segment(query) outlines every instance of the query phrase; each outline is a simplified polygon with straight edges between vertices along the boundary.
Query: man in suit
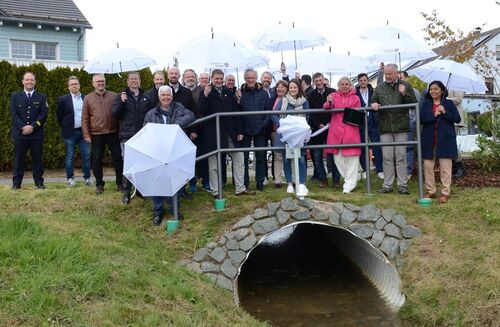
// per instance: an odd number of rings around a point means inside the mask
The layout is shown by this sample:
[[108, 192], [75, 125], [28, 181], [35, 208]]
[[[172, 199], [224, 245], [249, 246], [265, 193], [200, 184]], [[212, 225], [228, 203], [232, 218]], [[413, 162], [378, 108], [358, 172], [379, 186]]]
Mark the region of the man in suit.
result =
[[10, 106], [12, 121], [12, 130], [11, 134], [15, 144], [15, 151], [13, 169], [13, 190], [20, 189], [22, 183], [25, 167], [25, 162], [27, 151], [30, 150], [32, 161], [33, 178], [37, 189], [45, 189], [43, 175], [44, 171], [43, 166], [43, 158], [44, 124], [47, 118], [48, 112], [46, 95], [35, 91], [34, 87], [36, 83], [35, 76], [32, 72], [26, 72], [23, 76], [22, 82], [24, 90], [11, 95]]
[[90, 145], [84, 140], [82, 132], [82, 120], [83, 100], [84, 96], [80, 91], [80, 84], [77, 76], [70, 76], [68, 80], [68, 88], [70, 93], [60, 97], [58, 101], [56, 114], [59, 125], [61, 128], [61, 134], [64, 140], [66, 149], [65, 160], [65, 165], [67, 181], [67, 185], [71, 187], [75, 186], [74, 173], [74, 159], [76, 146], [78, 145], [82, 158], [82, 167], [84, 184], [88, 186], [92, 185], [90, 178]]

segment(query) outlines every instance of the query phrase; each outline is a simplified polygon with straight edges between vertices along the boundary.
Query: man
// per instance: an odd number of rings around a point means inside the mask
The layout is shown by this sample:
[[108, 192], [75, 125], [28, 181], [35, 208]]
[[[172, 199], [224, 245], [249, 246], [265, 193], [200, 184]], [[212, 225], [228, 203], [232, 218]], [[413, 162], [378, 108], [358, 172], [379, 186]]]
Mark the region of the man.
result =
[[[448, 99], [452, 101], [455, 105], [459, 113], [461, 120], [459, 124], [455, 124], [456, 135], [460, 135], [460, 129], [464, 127], [465, 125], [464, 108], [463, 110], [462, 101], [464, 96], [464, 92], [452, 90], [448, 90]], [[452, 160], [452, 176], [456, 178], [460, 178], [464, 176], [466, 172], [464, 168], [460, 151], [458, 151], [458, 157]]]
[[[316, 72], [313, 77], [315, 88], [310, 94], [308, 98], [309, 105], [311, 109], [322, 109], [328, 95], [329, 95], [336, 90], [325, 86], [324, 77], [322, 73]], [[310, 149], [311, 156], [316, 174], [316, 178], [320, 181], [320, 188], [326, 188], [328, 185], [328, 180], [323, 160], [323, 149]], [[321, 113], [312, 113], [309, 118], [309, 124], [311, 127], [313, 133], [330, 123], [332, 113], [326, 111]], [[328, 132], [326, 131], [310, 139], [307, 145], [322, 145], [326, 143]], [[340, 173], [333, 162], [332, 171], [332, 177], [334, 185], [339, 183], [340, 179]]]
[[165, 75], [163, 71], [156, 71], [153, 76], [154, 86], [150, 89], [145, 92], [146, 95], [149, 96], [153, 104], [153, 107], [156, 106], [159, 101], [158, 92], [159, 88], [163, 85], [165, 84]]
[[34, 89], [36, 82], [35, 75], [31, 72], [25, 72], [22, 79], [23, 91], [11, 94], [10, 104], [10, 108], [12, 119], [12, 129], [11, 133], [15, 146], [15, 151], [13, 167], [13, 190], [20, 189], [24, 175], [26, 155], [29, 149], [32, 159], [32, 171], [36, 189], [45, 189], [43, 175], [44, 174], [43, 159], [44, 125], [46, 121], [48, 113], [46, 95], [38, 92]]
[[[357, 75], [358, 85], [356, 88], [356, 93], [360, 100], [362, 107], [367, 108], [370, 106], [370, 100], [374, 90], [371, 84], [368, 83], [368, 75], [365, 73], [361, 73]], [[380, 138], [378, 118], [378, 112], [371, 112], [367, 111], [368, 119], [368, 137], [371, 142], [380, 142]], [[374, 162], [377, 175], [380, 179], [384, 179], [382, 163], [382, 151], [380, 146], [371, 148], [374, 158]], [[363, 172], [363, 177], [366, 178], [366, 166], [367, 168], [365, 152], [363, 148], [360, 157], [360, 161]], [[361, 142], [365, 142], [365, 136], [364, 125], [360, 129]]]
[[[144, 124], [150, 123], [161, 124], [177, 124], [182, 128], [195, 120], [195, 115], [181, 104], [173, 101], [173, 91], [171, 87], [164, 85], [159, 88], [159, 98], [160, 100], [156, 107], [148, 111], [144, 119]], [[153, 203], [153, 225], [160, 225], [162, 220], [163, 212], [163, 204], [166, 198], [168, 200], [171, 214], [173, 215], [173, 205], [174, 207], [173, 197], [154, 196], [152, 197]], [[183, 215], [178, 211], [178, 216], [179, 220], [183, 220]], [[180, 205], [179, 199], [180, 191], [177, 194], [178, 205]]]
[[237, 89], [236, 84], [236, 79], [234, 75], [232, 74], [227, 74], [224, 81], [224, 86], [230, 91], [231, 91], [234, 95]]
[[[212, 84], [206, 86], [200, 98], [200, 112], [205, 116], [220, 112], [234, 112], [239, 110], [235, 100], [235, 95], [225, 87], [223, 86], [224, 74], [220, 69], [214, 69], [211, 76]], [[232, 148], [241, 147], [241, 142], [244, 137], [240, 117], [235, 116], [220, 118], [220, 140], [222, 148]], [[253, 195], [256, 193], [248, 191], [244, 183], [244, 156], [242, 152], [229, 152], [228, 154], [232, 160], [235, 185], [235, 193], [237, 196], [244, 195]], [[207, 153], [217, 149], [217, 143], [216, 126], [215, 120], [210, 120], [203, 127], [205, 136], [202, 141]], [[217, 155], [209, 156], [209, 174], [210, 186], [214, 198], [218, 196], [219, 183], [218, 185]]]
[[[398, 66], [395, 64], [387, 64], [384, 68], [385, 81], [377, 86], [370, 101], [372, 107], [375, 111], [379, 110], [380, 106], [404, 104], [413, 104], [417, 102], [412, 86], [407, 81], [401, 81], [398, 77]], [[385, 146], [382, 148], [384, 181], [382, 186], [378, 191], [381, 193], [388, 193], [392, 192], [392, 186], [395, 178], [394, 157], [396, 161], [396, 168], [398, 191], [401, 194], [409, 194], [407, 183], [406, 150], [406, 146]], [[399, 108], [397, 109], [387, 109], [379, 111], [379, 120], [380, 138], [381, 142], [404, 142], [408, 139], [407, 134], [410, 129], [408, 109]]]
[[267, 92], [270, 99], [274, 99], [275, 97], [275, 93], [273, 88], [271, 88], [271, 85], [273, 80], [273, 76], [271, 72], [267, 71], [266, 71], [261, 74], [261, 83], [263, 87], [263, 89]]
[[201, 73], [199, 79], [199, 85], [204, 88], [210, 83], [210, 78], [208, 73], [204, 72], [205, 73]]
[[74, 159], [76, 146], [78, 145], [82, 158], [82, 167], [84, 184], [88, 186], [92, 185], [90, 178], [90, 148], [88, 143], [84, 141], [82, 130], [82, 115], [84, 95], [80, 91], [80, 84], [77, 76], [70, 76], [68, 80], [68, 88], [70, 93], [64, 96], [61, 96], [58, 100], [56, 115], [61, 131], [61, 136], [63, 137], [66, 149], [65, 158], [65, 165], [67, 184], [70, 187], [75, 186], [74, 173]]
[[[187, 109], [191, 110], [198, 117], [197, 109], [195, 106], [193, 96], [190, 90], [180, 84], [179, 80], [180, 76], [180, 71], [177, 67], [173, 66], [168, 69], [168, 75], [169, 85], [173, 90], [173, 101], [180, 103]], [[185, 131], [189, 138], [194, 142], [198, 137], [198, 126], [194, 126], [189, 128]], [[188, 200], [192, 200], [192, 196], [183, 188], [181, 191], [181, 197], [182, 197]]]
[[303, 74], [300, 78], [302, 84], [302, 88], [305, 96], [307, 98], [311, 95], [314, 90], [311, 85], [312, 81], [312, 79], [310, 75], [306, 74], [304, 76]]
[[[407, 167], [407, 177], [408, 181], [410, 180], [413, 172], [414, 150], [413, 145], [408, 145], [406, 149]], [[410, 109], [409, 112], [410, 126], [410, 130], [408, 133], [408, 141], [414, 141], [415, 130], [416, 126], [416, 113], [415, 109]], [[403, 81], [407, 81], [409, 74], [405, 71], [399, 71], [399, 78]], [[414, 93], [418, 103], [420, 101], [420, 92], [414, 87]]]
[[200, 95], [203, 91], [203, 87], [197, 84], [197, 76], [196, 72], [192, 69], [187, 69], [183, 72], [182, 77], [182, 85], [191, 91], [192, 96], [194, 105], [194, 108], [197, 108]]
[[107, 145], [110, 152], [114, 166], [115, 174], [115, 182], [120, 192], [122, 188], [123, 163], [118, 135], [118, 122], [112, 113], [112, 108], [117, 94], [106, 90], [106, 83], [104, 74], [94, 74], [92, 78], [93, 92], [85, 96], [83, 104], [82, 123], [82, 130], [84, 139], [87, 143], [91, 143], [92, 170], [96, 181], [96, 194], [100, 194], [104, 192], [103, 169], [102, 165], [105, 147]]
[[[149, 110], [155, 107], [153, 101], [140, 87], [141, 81], [139, 72], [129, 72], [127, 78], [127, 87], [121, 94], [117, 95], [112, 108], [113, 115], [119, 122], [119, 137], [122, 156], [125, 154], [124, 144], [142, 128], [144, 121], [144, 117]], [[132, 185], [125, 176], [122, 180], [122, 203], [128, 205], [131, 199], [131, 189]]]
[[[267, 93], [271, 101], [271, 107], [276, 97], [275, 90], [271, 86], [273, 78], [272, 73], [268, 71], [264, 71], [261, 75], [261, 83], [264, 89]], [[272, 143], [272, 137], [273, 127], [270, 123], [266, 132], [266, 137], [265, 144]], [[269, 171], [267, 165], [267, 157], [266, 159], [266, 164], [264, 184], [265, 186], [269, 181]], [[274, 179], [274, 156], [272, 156], [271, 167], [271, 171]]]
[[[272, 105], [267, 92], [263, 89], [262, 84], [257, 83], [257, 72], [253, 69], [247, 69], [244, 73], [245, 84], [241, 85], [241, 89], [236, 91], [236, 99], [241, 111], [259, 111], [272, 110]], [[250, 147], [252, 143], [256, 147], [263, 147], [267, 146], [266, 141], [266, 133], [268, 129], [268, 125], [271, 123], [270, 116], [266, 115], [254, 115], [250, 116], [242, 116], [243, 138], [243, 147]], [[266, 151], [255, 151], [255, 157], [256, 185], [258, 191], [264, 191], [264, 185], [265, 171], [267, 167], [266, 156]], [[245, 185], [248, 189], [249, 182], [248, 165], [248, 152], [245, 152]]]

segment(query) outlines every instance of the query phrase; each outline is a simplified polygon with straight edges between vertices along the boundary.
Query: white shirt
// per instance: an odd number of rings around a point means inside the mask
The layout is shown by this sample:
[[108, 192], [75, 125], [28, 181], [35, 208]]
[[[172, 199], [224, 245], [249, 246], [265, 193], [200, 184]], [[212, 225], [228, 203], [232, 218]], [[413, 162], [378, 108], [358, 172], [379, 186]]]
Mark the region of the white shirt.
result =
[[83, 103], [83, 99], [82, 98], [81, 93], [77, 95], [71, 94], [74, 111], [74, 128], [81, 128]]

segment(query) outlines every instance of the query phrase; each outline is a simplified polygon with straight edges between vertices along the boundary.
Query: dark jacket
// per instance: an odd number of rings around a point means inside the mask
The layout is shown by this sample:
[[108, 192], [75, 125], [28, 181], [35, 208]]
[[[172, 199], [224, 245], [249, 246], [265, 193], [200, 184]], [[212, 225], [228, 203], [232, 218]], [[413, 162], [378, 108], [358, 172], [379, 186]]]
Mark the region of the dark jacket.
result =
[[[371, 131], [378, 131], [379, 127], [379, 120], [378, 115], [379, 113], [375, 111], [369, 111], [368, 114], [368, 129]], [[360, 91], [360, 87], [356, 85], [356, 93], [359, 98], [361, 103], [361, 107], [369, 107], [370, 105], [370, 100], [373, 94], [374, 90], [371, 84], [367, 84], [368, 92], [368, 103], [365, 103]], [[364, 125], [359, 128], [364, 129]]]
[[[29, 100], [24, 90], [20, 92], [12, 93], [10, 101], [10, 108], [12, 120], [12, 128], [11, 135], [13, 139], [35, 140], [44, 139], [44, 129], [43, 127], [47, 119], [48, 114], [47, 101], [47, 96], [34, 90]], [[33, 132], [28, 135], [23, 135], [21, 129], [27, 125], [33, 126]]]
[[[323, 109], [323, 105], [326, 101], [328, 95], [336, 91], [333, 89], [325, 86], [325, 90], [322, 94], [316, 89], [314, 89], [307, 99], [310, 109]], [[310, 114], [309, 120], [309, 124], [312, 129], [312, 133], [316, 132], [320, 127], [321, 124], [325, 125], [329, 123], [331, 118], [331, 113], [324, 111], [320, 113], [314, 113]], [[326, 131], [316, 136], [311, 138], [308, 144], [313, 145], [321, 144], [325, 144], [328, 132]]]
[[[203, 93], [200, 94], [199, 103], [199, 111], [201, 115], [208, 116], [215, 113], [224, 112], [235, 112], [239, 111], [238, 105], [236, 103], [233, 93], [225, 87], [223, 87], [221, 94], [213, 87], [207, 98]], [[240, 117], [236, 116], [229, 117], [220, 117], [220, 135], [221, 147], [228, 148], [228, 137], [230, 137], [235, 147], [241, 147], [241, 142], [237, 141], [237, 134], [243, 134], [243, 131]], [[202, 133], [203, 137], [201, 141], [204, 153], [215, 150], [217, 145], [216, 124], [215, 119], [212, 119], [202, 124]]]
[[127, 101], [122, 103], [121, 94], [117, 95], [112, 108], [113, 115], [119, 120], [119, 136], [120, 140], [127, 140], [136, 134], [142, 127], [146, 113], [154, 106], [150, 97], [144, 94], [143, 90], [140, 90], [136, 101], [136, 99], [128, 87], [125, 91], [127, 95]]
[[[174, 89], [173, 100], [174, 101], [180, 103], [187, 109], [191, 110], [195, 115], [197, 117], [199, 117], [199, 114], [197, 112], [197, 107], [195, 106], [195, 102], [193, 98], [192, 92], [187, 88], [179, 84], [179, 86], [177, 91], [176, 93]], [[198, 126], [194, 126], [189, 128], [188, 128], [186, 132], [189, 137], [189, 134], [193, 132], [198, 133]]]
[[144, 92], [146, 95], [150, 97], [151, 101], [153, 106], [155, 106], [159, 103], [159, 99], [158, 90], [155, 85], [154, 87]]
[[[172, 115], [169, 115], [169, 124], [178, 124], [182, 128], [194, 121], [196, 118], [193, 112], [185, 108], [182, 104], [172, 101], [170, 106], [169, 111]], [[157, 106], [148, 111], [144, 119], [143, 124], [144, 126], [148, 123], [165, 124], [165, 120], [163, 118], [162, 110], [159, 104]]]
[[436, 118], [432, 111], [433, 103], [432, 99], [426, 98], [420, 108], [420, 119], [422, 126], [421, 146], [423, 159], [433, 159], [434, 155], [434, 135], [435, 127], [437, 128], [436, 139], [436, 149], [435, 154], [436, 158], [448, 158], [453, 159], [457, 158], [458, 153], [456, 139], [456, 134], [454, 124], [458, 124], [461, 120], [457, 108], [451, 100], [446, 99], [442, 102], [446, 112]]
[[[59, 97], [57, 105], [57, 109], [56, 114], [59, 125], [61, 129], [61, 135], [63, 139], [68, 139], [73, 137], [74, 133], [75, 124], [74, 123], [74, 109], [73, 105], [72, 94], [70, 93], [63, 96]], [[82, 92], [81, 96], [82, 100], [83, 100], [85, 96]], [[82, 102], [82, 115], [83, 113], [83, 101]]]
[[[379, 84], [374, 91], [369, 104], [378, 103], [383, 106], [390, 105], [406, 104], [417, 103], [413, 87], [406, 81], [399, 80], [392, 85], [386, 82]], [[380, 133], [392, 133], [407, 132], [410, 130], [409, 119], [409, 109], [400, 108], [402, 109], [383, 109], [378, 111], [379, 115], [379, 127]], [[406, 87], [406, 91], [404, 97], [399, 91], [399, 85], [403, 83]]]
[[[241, 87], [242, 94], [239, 106], [241, 111], [257, 111], [272, 110], [272, 104], [268, 94], [262, 87], [261, 83], [256, 83], [255, 88], [249, 88], [245, 83]], [[243, 116], [241, 117], [243, 129], [243, 134], [250, 136], [266, 135], [268, 126], [271, 122], [269, 115], [254, 115], [250, 116]]]

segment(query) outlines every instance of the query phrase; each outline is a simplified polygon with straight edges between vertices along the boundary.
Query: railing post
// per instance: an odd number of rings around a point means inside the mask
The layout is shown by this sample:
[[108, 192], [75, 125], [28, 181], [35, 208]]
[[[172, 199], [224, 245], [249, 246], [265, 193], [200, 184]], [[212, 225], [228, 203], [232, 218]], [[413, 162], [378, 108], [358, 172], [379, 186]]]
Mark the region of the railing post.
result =
[[366, 183], [366, 187], [367, 195], [370, 196], [372, 195], [371, 190], [371, 183], [370, 168], [370, 164], [371, 158], [369, 152], [369, 142], [368, 121], [368, 112], [369, 114], [368, 108], [365, 112], [364, 119], [364, 137], [366, 145], [364, 146], [365, 156], [365, 163]]
[[223, 199], [223, 195], [222, 174], [221, 152], [220, 153], [221, 148], [220, 131], [220, 117], [218, 113], [217, 113], [215, 118], [216, 120], [216, 129], [217, 151], [217, 167], [218, 189], [218, 199], [222, 200]]
[[423, 199], [423, 183], [422, 168], [423, 160], [422, 162], [421, 143], [421, 135], [420, 116], [420, 112], [418, 103], [417, 102], [415, 111], [416, 113], [416, 131], [417, 145], [416, 143], [417, 151], [417, 159], [418, 183], [419, 199]]

